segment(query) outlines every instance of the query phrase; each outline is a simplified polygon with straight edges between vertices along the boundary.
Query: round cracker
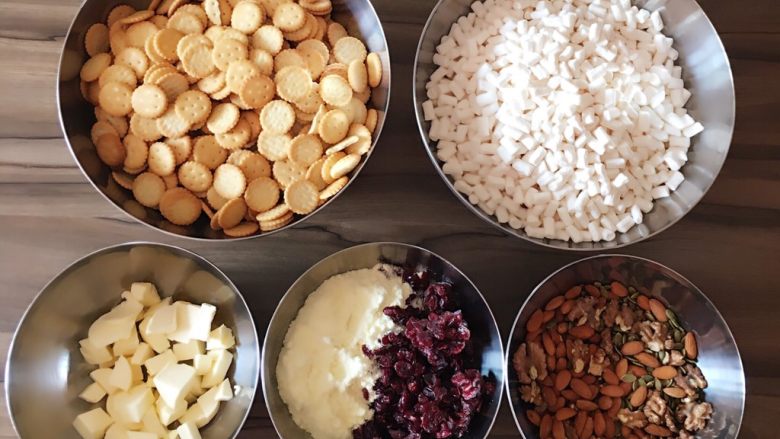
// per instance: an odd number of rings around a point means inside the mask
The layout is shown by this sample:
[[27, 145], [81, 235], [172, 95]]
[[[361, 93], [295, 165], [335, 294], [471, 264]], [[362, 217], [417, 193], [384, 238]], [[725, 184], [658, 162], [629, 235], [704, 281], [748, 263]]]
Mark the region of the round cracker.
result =
[[143, 84], [134, 90], [131, 97], [131, 104], [134, 111], [139, 114], [145, 117], [154, 118], [161, 116], [167, 108], [168, 104], [167, 97], [164, 91], [159, 86], [148, 84]]
[[272, 55], [268, 52], [262, 49], [257, 48], [253, 48], [250, 52], [249, 56], [249, 60], [258, 66], [259, 70], [261, 74], [269, 76], [273, 74], [274, 64], [274, 59]]
[[202, 34], [205, 29], [203, 22], [194, 14], [184, 11], [176, 11], [169, 19], [167, 25], [168, 28], [177, 30], [183, 34]]
[[166, 28], [158, 31], [154, 36], [152, 40], [152, 44], [155, 51], [161, 56], [169, 61], [177, 61], [179, 58], [178, 45], [185, 35], [185, 34], [178, 30], [170, 28]]
[[132, 190], [134, 180], [135, 176], [122, 172], [116, 171], [112, 171], [111, 174], [112, 179], [121, 187], [128, 190]]
[[110, 50], [109, 39], [109, 30], [107, 26], [101, 23], [95, 23], [89, 27], [85, 35], [84, 43], [87, 54], [92, 57], [100, 53], [106, 53]]
[[280, 218], [286, 215], [291, 212], [289, 208], [286, 204], [282, 203], [264, 212], [258, 214], [254, 217], [259, 222], [268, 221], [272, 221]]
[[119, 136], [113, 133], [108, 133], [99, 137], [95, 146], [98, 156], [102, 162], [111, 167], [117, 167], [122, 165], [126, 157], [126, 150], [119, 137]]
[[194, 161], [187, 161], [180, 166], [177, 173], [178, 179], [182, 186], [193, 192], [202, 192], [206, 191], [211, 187], [213, 179], [211, 171], [204, 164]]
[[98, 121], [102, 121], [107, 122], [114, 128], [119, 136], [122, 137], [126, 136], [129, 128], [128, 121], [126, 117], [122, 116], [112, 116], [106, 113], [103, 109], [99, 107], [95, 107], [95, 116]]
[[313, 78], [316, 79], [320, 77], [326, 67], [329, 56], [329, 51], [326, 45], [322, 41], [311, 39], [300, 42], [296, 48], [296, 49], [306, 63], [307, 68]]
[[229, 65], [226, 71], [226, 83], [227, 85], [233, 93], [239, 93], [241, 88], [246, 81], [251, 78], [260, 74], [259, 68], [252, 62], [246, 59], [232, 61]]
[[138, 80], [133, 70], [126, 66], [114, 64], [105, 69], [101, 74], [98, 80], [99, 87], [101, 88], [110, 82], [118, 82], [127, 84], [132, 90], [136, 87]]
[[293, 108], [289, 103], [282, 100], [273, 100], [263, 107], [260, 114], [260, 122], [264, 131], [275, 134], [283, 134], [288, 132], [292, 127], [295, 122], [295, 113]]
[[111, 56], [107, 53], [98, 53], [85, 62], [80, 71], [80, 77], [83, 81], [90, 82], [97, 80], [100, 76], [111, 64]]
[[159, 209], [162, 215], [170, 222], [177, 225], [186, 226], [193, 223], [200, 217], [202, 210], [200, 201], [196, 196], [186, 189], [179, 187], [167, 190], [159, 201]]
[[130, 132], [136, 135], [143, 140], [147, 142], [152, 142], [160, 139], [162, 135], [159, 130], [156, 119], [147, 118], [134, 113], [130, 120]]
[[319, 92], [324, 102], [332, 106], [339, 107], [348, 105], [353, 95], [353, 91], [348, 81], [337, 75], [328, 75], [320, 80]]
[[330, 177], [332, 180], [336, 180], [348, 174], [357, 167], [361, 160], [361, 156], [357, 154], [348, 154], [340, 159], [335, 163], [334, 163], [330, 169]]
[[366, 115], [365, 125], [369, 132], [373, 134], [376, 128], [378, 121], [378, 111], [375, 109], [368, 109]]
[[333, 46], [333, 54], [335, 59], [340, 63], [347, 65], [349, 65], [352, 61], [357, 60], [361, 62], [365, 61], [367, 54], [366, 48], [362, 41], [354, 37], [349, 36], [345, 36], [338, 39]]
[[249, 107], [257, 109], [263, 108], [267, 104], [273, 99], [275, 92], [275, 85], [273, 80], [269, 77], [263, 74], [259, 74], [245, 80], [239, 89], [238, 94], [242, 101], [246, 103]]
[[250, 182], [244, 195], [245, 202], [254, 212], [264, 212], [274, 207], [280, 199], [280, 189], [279, 185], [274, 179], [267, 177], [259, 177]]
[[205, 93], [210, 94], [218, 92], [223, 89], [226, 85], [225, 80], [225, 73], [217, 70], [217, 71], [208, 76], [205, 77], [198, 81], [197, 88], [201, 91]]
[[260, 133], [258, 140], [258, 151], [267, 159], [271, 161], [277, 161], [287, 159], [292, 139], [288, 134], [275, 134], [265, 131]]
[[344, 176], [329, 184], [325, 189], [320, 192], [319, 197], [320, 201], [324, 201], [332, 197], [342, 190], [346, 185], [350, 178]]
[[276, 219], [267, 221], [263, 221], [259, 223], [260, 230], [264, 232], [268, 232], [279, 229], [289, 224], [293, 220], [294, 216], [292, 212], [289, 212]]
[[322, 167], [327, 158], [323, 157], [310, 165], [305, 175], [305, 178], [315, 184], [318, 190], [322, 190], [328, 185], [322, 177]]
[[216, 41], [212, 54], [214, 65], [222, 71], [226, 71], [231, 62], [241, 60], [247, 59], [248, 55], [247, 45], [233, 38], [224, 38], [224, 37]]
[[280, 52], [274, 57], [274, 71], [277, 72], [288, 66], [296, 66], [304, 68], [308, 68], [306, 62], [296, 49], [285, 49]]
[[227, 228], [231, 228], [237, 226], [244, 218], [247, 210], [247, 206], [245, 202], [242, 198], [235, 198], [230, 200], [218, 211], [216, 216], [219, 226], [224, 229]]
[[176, 112], [172, 105], [170, 106], [165, 113], [156, 120], [158, 129], [161, 134], [166, 137], [173, 138], [182, 137], [190, 130], [191, 124], [179, 116]]
[[158, 29], [156, 25], [148, 21], [142, 21], [131, 25], [125, 30], [128, 45], [144, 50], [146, 41], [151, 38], [157, 33]]
[[341, 110], [335, 109], [329, 111], [323, 115], [317, 127], [317, 131], [323, 141], [332, 144], [336, 144], [346, 137], [350, 123], [348, 116]]
[[239, 167], [229, 164], [222, 164], [215, 171], [214, 176], [213, 185], [218, 194], [224, 198], [229, 199], [237, 198], [242, 196], [246, 187], [246, 179]]
[[305, 179], [301, 179], [293, 182], [285, 189], [284, 196], [285, 203], [289, 206], [290, 210], [298, 214], [307, 214], [313, 212], [317, 207], [320, 193], [316, 186], [311, 182]]
[[211, 113], [211, 100], [207, 94], [197, 90], [189, 90], [179, 95], [174, 106], [176, 113], [183, 119], [191, 124], [195, 125], [200, 123], [206, 121]]
[[185, 76], [177, 72], [178, 73], [169, 73], [164, 75], [154, 83], [161, 88], [165, 93], [169, 102], [175, 102], [179, 95], [183, 93], [189, 89], [189, 82]]
[[356, 143], [360, 141], [360, 137], [353, 135], [354, 136], [349, 136], [340, 142], [328, 148], [325, 152], [326, 155], [331, 155], [337, 152], [342, 151], [347, 148]]
[[356, 93], [361, 93], [365, 91], [368, 86], [368, 75], [365, 63], [354, 59], [348, 66], [348, 80], [349, 84]]
[[249, 154], [245, 154], [239, 157], [236, 164], [242, 171], [249, 182], [261, 177], [267, 177], [271, 176], [271, 166], [267, 159], [258, 153], [246, 151]]
[[240, 118], [236, 124], [231, 130], [226, 133], [219, 133], [215, 134], [216, 142], [223, 148], [230, 150], [234, 150], [246, 147], [248, 145], [251, 134], [251, 128], [248, 122]]
[[118, 22], [118, 21], [131, 15], [135, 12], [134, 8], [128, 5], [124, 4], [120, 4], [112, 9], [109, 13], [107, 17], [107, 24], [110, 29], [113, 25], [113, 24]]
[[309, 13], [305, 13], [305, 17], [304, 24], [300, 29], [293, 31], [284, 32], [284, 36], [286, 40], [294, 42], [299, 42], [314, 36], [318, 30], [318, 23], [316, 19], [313, 15]]
[[130, 169], [138, 169], [145, 166], [148, 158], [148, 146], [146, 142], [139, 137], [133, 134], [127, 134], [122, 141], [125, 148], [126, 154], [123, 164], [124, 167]]
[[302, 67], [290, 65], [283, 68], [277, 72], [275, 78], [277, 94], [283, 99], [292, 103], [305, 98], [309, 93], [312, 87], [312, 78], [308, 70]]
[[367, 69], [368, 83], [370, 87], [375, 88], [379, 86], [381, 82], [383, 70], [382, 62], [379, 55], [374, 52], [372, 52], [367, 55], [366, 62]]
[[211, 207], [217, 210], [223, 207], [228, 200], [217, 193], [213, 186], [208, 189], [206, 196], [206, 200]]
[[184, 50], [182, 60], [182, 65], [186, 73], [195, 78], [204, 78], [212, 74], [217, 68], [214, 62], [213, 50], [208, 46], [204, 44], [195, 44]]
[[132, 95], [132, 90], [126, 83], [113, 82], [109, 82], [99, 91], [98, 100], [101, 107], [109, 114], [113, 116], [123, 116], [128, 114], [132, 109], [131, 97]]
[[231, 26], [236, 29], [245, 34], [251, 34], [255, 32], [265, 20], [265, 12], [262, 6], [250, 1], [242, 1], [235, 5], [232, 12], [231, 21]]
[[91, 128], [90, 135], [92, 142], [96, 144], [98, 139], [102, 136], [108, 134], [119, 135], [115, 127], [107, 121], [98, 120]]
[[303, 134], [295, 137], [291, 143], [288, 155], [290, 161], [303, 168], [307, 168], [321, 157], [323, 153], [323, 147], [321, 142], [317, 135]]
[[126, 47], [117, 55], [114, 61], [116, 64], [125, 65], [131, 68], [139, 79], [142, 78], [149, 67], [149, 60], [143, 50], [136, 47]]
[[239, 238], [249, 236], [255, 234], [259, 229], [259, 224], [254, 222], [243, 222], [236, 226], [222, 230], [227, 236], [235, 238]]
[[193, 159], [198, 162], [203, 164], [211, 170], [215, 169], [225, 162], [229, 152], [224, 149], [217, 143], [216, 138], [212, 135], [200, 136], [195, 142], [193, 150]]
[[118, 23], [127, 25], [140, 22], [146, 20], [150, 18], [154, 15], [153, 11], [146, 10], [142, 10], [133, 13], [119, 20]]
[[293, 32], [302, 28], [306, 23], [306, 12], [299, 4], [290, 2], [281, 4], [277, 7], [273, 14], [273, 24], [283, 32]]
[[204, 12], [211, 23], [218, 26], [223, 24], [222, 17], [219, 0], [203, 0], [203, 6]]
[[206, 125], [211, 132], [216, 134], [220, 134], [228, 132], [235, 127], [239, 120], [240, 114], [238, 107], [231, 103], [224, 103], [214, 106], [211, 113], [207, 120]]
[[292, 183], [299, 180], [304, 179], [306, 170], [287, 160], [275, 161], [272, 170], [273, 176], [280, 185], [281, 187], [286, 188]]
[[162, 178], [155, 174], [150, 172], [145, 172], [135, 177], [132, 186], [133, 197], [143, 206], [154, 208], [158, 206], [163, 196], [167, 189], [165, 183]]
[[149, 146], [148, 165], [150, 171], [162, 177], [172, 174], [175, 170], [176, 160], [175, 156], [170, 146], [162, 142], [156, 142]]
[[284, 42], [284, 37], [281, 31], [273, 25], [263, 25], [253, 34], [252, 41], [253, 48], [265, 50], [272, 55], [278, 54], [282, 49]]
[[328, 40], [332, 48], [336, 44], [338, 40], [349, 35], [344, 26], [337, 22], [332, 22], [328, 25], [327, 34]]
[[341, 159], [347, 155], [342, 152], [336, 152], [326, 157], [326, 159], [323, 164], [321, 168], [321, 176], [323, 180], [328, 184], [332, 183], [334, 180], [331, 176], [331, 170], [334, 164], [338, 162]]
[[192, 152], [192, 141], [191, 136], [185, 136], [176, 138], [172, 138], [166, 139], [165, 143], [169, 145], [174, 153], [176, 160], [176, 164], [177, 166], [183, 163], [189, 159]]
[[328, 65], [327, 65], [325, 69], [322, 74], [321, 78], [331, 75], [337, 75], [343, 78], [343, 79], [348, 80], [348, 66], [344, 64], [340, 63], [333, 63]]

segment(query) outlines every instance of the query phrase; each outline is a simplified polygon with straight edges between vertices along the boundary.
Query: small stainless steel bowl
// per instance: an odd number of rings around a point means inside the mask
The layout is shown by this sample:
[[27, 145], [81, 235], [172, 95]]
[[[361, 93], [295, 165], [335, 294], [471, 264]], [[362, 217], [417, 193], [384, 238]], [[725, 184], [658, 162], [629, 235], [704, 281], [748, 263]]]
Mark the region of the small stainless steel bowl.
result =
[[536, 287], [522, 306], [515, 321], [507, 343], [506, 362], [507, 378], [506, 382], [509, 401], [516, 424], [525, 439], [538, 438], [538, 428], [529, 422], [524, 412], [532, 406], [520, 399], [518, 377], [512, 366], [512, 358], [526, 334], [525, 326], [532, 313], [546, 304], [549, 300], [576, 285], [617, 280], [628, 286], [634, 286], [651, 297], [661, 298], [677, 315], [683, 326], [696, 334], [698, 345], [698, 364], [709, 384], [705, 390], [706, 400], [713, 405], [713, 416], [706, 428], [695, 436], [700, 439], [728, 439], [737, 437], [742, 420], [745, 400], [745, 377], [741, 358], [734, 338], [725, 320], [708, 297], [687, 279], [671, 269], [651, 260], [628, 255], [599, 255], [577, 261], [563, 267], [549, 276]]
[[90, 137], [90, 131], [95, 119], [93, 107], [81, 95], [79, 73], [82, 65], [88, 58], [84, 48], [84, 37], [90, 25], [97, 22], [104, 22], [110, 10], [120, 4], [128, 4], [140, 10], [148, 8], [149, 0], [84, 0], [67, 33], [60, 61], [57, 85], [57, 100], [60, 123], [68, 148], [82, 172], [96, 190], [115, 206], [140, 222], [168, 234], [202, 240], [241, 240], [267, 236], [290, 228], [310, 218], [338, 197], [356, 179], [373, 152], [384, 126], [390, 102], [391, 68], [388, 45], [381, 22], [369, 0], [332, 0], [333, 7], [332, 18], [345, 26], [351, 35], [359, 36], [369, 51], [379, 53], [383, 66], [383, 76], [381, 84], [373, 91], [368, 106], [378, 111], [378, 122], [374, 132], [372, 148], [352, 173], [346, 187], [310, 214], [296, 219], [286, 226], [276, 230], [239, 238], [232, 238], [210, 228], [208, 218], [204, 215], [195, 223], [187, 227], [175, 225], [165, 220], [156, 209], [146, 208], [135, 201], [131, 192], [120, 187], [111, 177], [111, 170], [99, 160]]
[[447, 260], [423, 248], [401, 243], [370, 243], [352, 247], [335, 253], [318, 262], [297, 279], [279, 303], [272, 317], [265, 337], [262, 354], [262, 381], [264, 398], [273, 423], [279, 435], [285, 439], [312, 437], [296, 425], [286, 405], [280, 396], [276, 376], [276, 368], [287, 330], [310, 293], [317, 289], [323, 282], [332, 276], [352, 270], [370, 268], [379, 263], [388, 263], [400, 266], [428, 269], [454, 284], [453, 291], [471, 331], [475, 354], [481, 357], [481, 371], [483, 375], [492, 374], [496, 379], [496, 392], [490, 403], [472, 421], [471, 428], [464, 437], [472, 439], [487, 437], [495, 420], [501, 401], [504, 377], [503, 347], [497, 323], [486, 301], [474, 284], [460, 271]]
[[30, 305], [17, 328], [9, 351], [5, 379], [6, 400], [14, 428], [21, 439], [76, 439], [80, 437], [71, 424], [76, 416], [95, 407], [77, 397], [91, 381], [88, 373], [96, 368], [86, 363], [79, 352], [79, 340], [85, 338], [92, 322], [120, 301], [120, 293], [136, 280], [153, 282], [162, 296], [169, 296], [198, 303], [208, 302], [218, 307], [215, 321], [230, 327], [235, 335], [237, 344], [234, 361], [228, 374], [232, 383], [241, 387], [233, 400], [221, 404], [217, 417], [202, 430], [203, 438], [220, 439], [236, 437], [248, 415], [254, 399], [259, 377], [259, 346], [257, 334], [250, 310], [235, 285], [215, 266], [198, 255], [177, 247], [148, 243], [127, 243], [99, 250], [76, 261], [47, 284]]
[[643, 223], [607, 242], [577, 242], [531, 238], [522, 230], [515, 230], [470, 203], [466, 197], [454, 188], [454, 180], [443, 172], [442, 163], [436, 156], [436, 143], [427, 136], [430, 125], [423, 117], [422, 104], [427, 98], [425, 86], [436, 67], [432, 60], [436, 47], [459, 17], [468, 13], [473, 0], [439, 0], [428, 19], [418, 45], [413, 79], [415, 111], [419, 129], [428, 154], [438, 172], [455, 196], [470, 210], [485, 221], [509, 234], [543, 246], [565, 250], [584, 251], [615, 249], [652, 237], [679, 221], [701, 200], [716, 178], [727, 156], [735, 123], [735, 96], [733, 79], [728, 57], [716, 30], [695, 0], [639, 0], [632, 3], [649, 10], [659, 10], [665, 24], [664, 33], [675, 39], [674, 47], [680, 54], [677, 64], [683, 68], [683, 79], [692, 96], [686, 107], [692, 116], [704, 125], [705, 130], [693, 139], [688, 155], [688, 163], [681, 169], [686, 179], [670, 197], [656, 200], [653, 210], [644, 216]]

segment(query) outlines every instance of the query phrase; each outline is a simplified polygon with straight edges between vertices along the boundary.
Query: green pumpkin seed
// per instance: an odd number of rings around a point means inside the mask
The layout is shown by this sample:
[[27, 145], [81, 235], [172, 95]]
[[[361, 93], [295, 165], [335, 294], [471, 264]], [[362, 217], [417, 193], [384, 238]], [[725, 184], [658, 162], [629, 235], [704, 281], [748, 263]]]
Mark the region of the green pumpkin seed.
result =
[[643, 380], [646, 382], [651, 382], [655, 379], [654, 378], [652, 375], [648, 374], [643, 377]]
[[631, 383], [635, 382], [637, 378], [631, 373], [627, 373], [621, 378], [623, 382], [630, 383]]
[[666, 351], [660, 351], [657, 356], [661, 362], [662, 363], [664, 363], [665, 359], [666, 359], [667, 355]]
[[635, 380], [632, 384], [632, 390], [634, 390], [634, 391], [639, 387], [639, 383], [636, 381]]
[[673, 332], [673, 337], [674, 341], [678, 343], [681, 342], [684, 335], [682, 331], [678, 329]]
[[646, 386], [646, 380], [643, 378], [639, 378], [637, 381], [638, 384], [642, 386]]
[[659, 391], [662, 390], [663, 387], [660, 381], [661, 380], [655, 379], [654, 382], [655, 389]]

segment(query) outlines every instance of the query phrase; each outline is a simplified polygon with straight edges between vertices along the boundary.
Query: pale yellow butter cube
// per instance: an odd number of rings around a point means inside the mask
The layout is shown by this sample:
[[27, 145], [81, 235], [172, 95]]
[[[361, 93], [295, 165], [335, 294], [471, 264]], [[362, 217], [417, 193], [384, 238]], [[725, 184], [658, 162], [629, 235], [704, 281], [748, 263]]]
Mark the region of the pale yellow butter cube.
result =
[[112, 423], [111, 417], [101, 408], [97, 408], [81, 414], [77, 416], [73, 423], [74, 427], [83, 439], [103, 439], [106, 431]]
[[89, 385], [80, 393], [79, 397], [83, 400], [90, 403], [96, 403], [103, 399], [107, 394], [105, 390], [98, 384], [98, 383], [94, 382]]
[[154, 356], [154, 352], [150, 346], [146, 342], [141, 342], [135, 351], [130, 359], [130, 363], [134, 365], [143, 365], [145, 361], [146, 361]]
[[213, 330], [209, 335], [206, 348], [209, 351], [217, 349], [230, 349], [235, 345], [235, 341], [232, 330], [224, 325], [221, 326]]
[[193, 339], [186, 343], [177, 343], [173, 345], [173, 351], [178, 361], [180, 362], [194, 359], [196, 355], [201, 355], [205, 353], [205, 343], [202, 341]]
[[213, 356], [213, 364], [211, 370], [205, 375], [203, 377], [201, 384], [203, 387], [208, 388], [215, 386], [224, 380], [232, 362], [233, 356], [228, 350], [214, 350], [209, 352], [209, 355]]
[[176, 428], [180, 439], [200, 439], [202, 438], [197, 427], [192, 423], [185, 423]]
[[155, 386], [161, 397], [167, 405], [174, 406], [176, 402], [184, 398], [192, 387], [194, 381], [196, 377], [195, 370], [193, 367], [183, 364], [170, 364], [153, 377], [153, 381]]
[[154, 284], [146, 282], [136, 282], [131, 285], [130, 292], [133, 298], [146, 307], [148, 307], [158, 303], [161, 301], [157, 290]]
[[148, 374], [152, 376], [156, 375], [165, 368], [171, 364], [177, 363], [176, 357], [171, 349], [168, 349], [160, 354], [149, 359], [144, 362], [144, 365]]

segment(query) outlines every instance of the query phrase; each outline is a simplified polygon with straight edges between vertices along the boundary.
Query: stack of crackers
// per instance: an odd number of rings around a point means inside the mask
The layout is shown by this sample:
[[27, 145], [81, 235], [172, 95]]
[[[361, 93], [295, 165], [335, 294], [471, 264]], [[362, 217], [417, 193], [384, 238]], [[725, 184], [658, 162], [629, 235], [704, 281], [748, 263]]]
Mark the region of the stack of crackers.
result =
[[82, 95], [95, 106], [96, 120], [90, 134], [100, 160], [112, 168], [114, 181], [130, 191], [141, 206], [158, 209], [163, 217], [175, 225], [188, 226], [207, 214], [212, 228], [234, 238], [282, 228], [299, 215], [309, 214], [346, 185], [352, 172], [370, 150], [378, 118], [377, 110], [365, 107], [382, 78], [382, 64], [377, 53], [368, 53], [364, 43], [330, 18], [331, 0], [204, 0], [201, 4], [182, 0], [154, 0], [147, 10], [138, 11], [121, 4], [110, 11], [106, 24], [96, 23], [87, 30], [84, 44], [89, 58], [80, 71]]

